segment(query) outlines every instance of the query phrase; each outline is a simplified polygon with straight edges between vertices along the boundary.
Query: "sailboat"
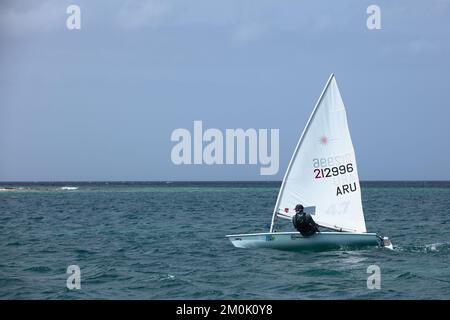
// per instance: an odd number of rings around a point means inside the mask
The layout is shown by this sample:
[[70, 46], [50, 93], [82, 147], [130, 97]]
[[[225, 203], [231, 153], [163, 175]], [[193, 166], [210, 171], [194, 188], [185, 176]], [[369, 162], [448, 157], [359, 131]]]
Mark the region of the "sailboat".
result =
[[[283, 179], [273, 213], [269, 232], [261, 233], [226, 235], [234, 246], [240, 248], [269, 248], [285, 250], [299, 250], [335, 247], [370, 246], [381, 246], [392, 248], [390, 240], [375, 233], [367, 233], [361, 198], [361, 193], [354, 150], [348, 127], [345, 107], [340, 94], [334, 73], [329, 78], [314, 108], [295, 149]], [[275, 232], [276, 218], [292, 220], [297, 204], [303, 204], [305, 212], [311, 215], [316, 223], [321, 227], [321, 231], [309, 237], [304, 237], [298, 232]]]

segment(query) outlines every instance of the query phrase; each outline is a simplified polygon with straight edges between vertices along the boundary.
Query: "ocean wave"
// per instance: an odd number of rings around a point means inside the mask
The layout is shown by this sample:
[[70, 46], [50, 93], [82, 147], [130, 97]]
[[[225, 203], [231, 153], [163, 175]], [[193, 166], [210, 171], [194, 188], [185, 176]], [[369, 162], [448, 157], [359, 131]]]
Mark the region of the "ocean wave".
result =
[[394, 246], [394, 250], [397, 251], [403, 252], [422, 253], [430, 253], [441, 252], [445, 252], [450, 250], [450, 243], [446, 242], [438, 242], [436, 243], [435, 243], [420, 245], [403, 247], [399, 246]]
[[445, 251], [450, 249], [450, 243], [445, 243], [437, 242], [439, 243], [434, 243], [425, 245], [425, 251], [437, 252], [441, 251]]

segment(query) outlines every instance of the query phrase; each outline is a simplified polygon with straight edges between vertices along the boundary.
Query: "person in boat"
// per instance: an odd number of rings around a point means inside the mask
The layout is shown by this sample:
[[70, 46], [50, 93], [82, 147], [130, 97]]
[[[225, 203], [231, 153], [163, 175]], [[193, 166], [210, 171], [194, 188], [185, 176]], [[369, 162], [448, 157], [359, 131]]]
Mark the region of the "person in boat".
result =
[[319, 227], [315, 222], [311, 216], [310, 214], [305, 212], [304, 209], [303, 205], [299, 204], [295, 207], [295, 212], [296, 212], [292, 219], [293, 224], [296, 229], [303, 235], [301, 236], [307, 237], [311, 236], [316, 233], [319, 232]]

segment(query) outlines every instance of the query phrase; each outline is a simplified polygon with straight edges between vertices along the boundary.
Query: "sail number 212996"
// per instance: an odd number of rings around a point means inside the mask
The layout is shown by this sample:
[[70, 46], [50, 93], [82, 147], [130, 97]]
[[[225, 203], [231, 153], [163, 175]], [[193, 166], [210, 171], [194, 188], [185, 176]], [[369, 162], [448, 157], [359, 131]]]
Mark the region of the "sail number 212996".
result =
[[331, 177], [353, 172], [353, 163], [349, 163], [345, 165], [336, 166], [332, 167], [327, 167], [319, 169], [314, 169], [314, 173], [315, 179]]

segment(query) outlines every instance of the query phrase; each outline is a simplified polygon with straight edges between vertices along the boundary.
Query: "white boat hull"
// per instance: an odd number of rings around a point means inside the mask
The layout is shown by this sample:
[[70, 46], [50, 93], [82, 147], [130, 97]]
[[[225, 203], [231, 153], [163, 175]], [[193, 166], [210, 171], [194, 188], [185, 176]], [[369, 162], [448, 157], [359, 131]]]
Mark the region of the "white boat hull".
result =
[[309, 237], [304, 237], [298, 232], [276, 232], [274, 233], [261, 233], [249, 234], [227, 235], [227, 236], [234, 246], [240, 248], [268, 248], [292, 251], [315, 250], [322, 250], [336, 248], [358, 247], [371, 246], [383, 246], [382, 239], [375, 233], [362, 233], [340, 232], [321, 232]]

